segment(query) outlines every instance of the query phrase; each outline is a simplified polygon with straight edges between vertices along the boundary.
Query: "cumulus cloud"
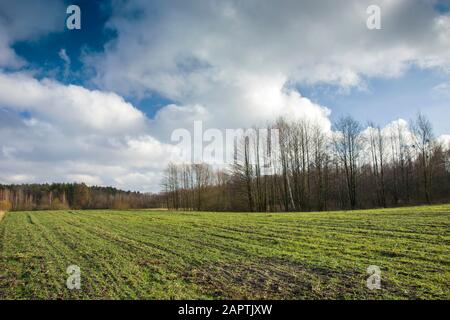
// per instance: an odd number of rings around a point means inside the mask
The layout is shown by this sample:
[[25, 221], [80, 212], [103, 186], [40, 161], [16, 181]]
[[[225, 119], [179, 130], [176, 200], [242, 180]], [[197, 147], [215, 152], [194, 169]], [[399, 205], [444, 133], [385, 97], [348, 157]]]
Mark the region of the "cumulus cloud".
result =
[[[91, 90], [72, 85], [64, 85], [58, 82], [46, 79], [39, 81], [24, 73], [0, 74], [0, 119], [0, 168], [0, 182], [5, 183], [56, 181], [82, 181], [90, 184], [111, 185], [135, 190], [154, 191], [158, 190], [161, 172], [169, 161], [175, 161], [180, 153], [175, 146], [163, 144], [149, 134], [147, 118], [138, 110], [114, 93]], [[133, 180], [129, 177], [141, 177]]]
[[[256, 0], [204, 1], [117, 1], [113, 2], [113, 14], [106, 25], [118, 35], [99, 53], [86, 53], [83, 57], [86, 66], [95, 70], [95, 77], [89, 83], [96, 91], [77, 85], [67, 85], [51, 79], [39, 80], [24, 72], [0, 73], [0, 168], [0, 182], [84, 181], [93, 184], [103, 184], [138, 190], [157, 190], [162, 170], [168, 161], [177, 159], [179, 149], [169, 143], [172, 131], [178, 128], [192, 129], [194, 121], [202, 120], [205, 128], [236, 128], [263, 125], [280, 117], [314, 119], [327, 131], [331, 130], [330, 109], [316, 103], [298, 91], [299, 85], [332, 84], [342, 89], [363, 88], [367, 78], [400, 76], [413, 66], [420, 68], [432, 68], [445, 74], [450, 71], [450, 14], [434, 11], [434, 1], [382, 0], [320, 1], [306, 0], [260, 1]], [[60, 1], [47, 0], [49, 3], [30, 1], [0, 2], [0, 67], [17, 68], [24, 64], [11, 47], [14, 42], [36, 38], [61, 27], [65, 11]], [[162, 108], [150, 119], [123, 98], [145, 98], [155, 93], [173, 102]], [[369, 31], [366, 27], [366, 7], [377, 3], [382, 9], [382, 30]], [[58, 54], [68, 67], [71, 60], [64, 49]], [[441, 86], [434, 91], [441, 93], [447, 87]], [[396, 125], [407, 126], [406, 122], [399, 120]]]
[[[420, 68], [436, 68], [446, 73], [450, 64], [449, 16], [435, 11], [433, 1], [348, 1], [344, 3], [337, 1], [243, 1], [186, 2], [146, 1], [118, 2], [107, 27], [116, 30], [118, 37], [108, 44], [102, 54], [90, 56], [86, 61], [97, 69], [97, 75], [94, 82], [101, 87], [127, 96], [142, 97], [157, 93], [176, 102], [157, 113], [155, 124], [161, 139], [167, 139], [169, 127], [191, 127], [186, 123], [192, 119], [203, 120], [207, 126], [219, 128], [258, 125], [279, 116], [300, 117], [311, 116], [328, 128], [330, 110], [311, 101], [296, 90], [297, 84], [333, 84], [341, 88], [364, 87], [366, 77], [398, 77], [414, 65]], [[380, 5], [382, 15], [382, 30], [368, 30], [366, 26], [367, 7], [372, 4]]]
[[45, 79], [39, 81], [24, 73], [13, 73], [9, 74], [1, 73], [0, 78], [0, 105], [20, 111], [26, 111], [34, 113], [40, 118], [59, 123], [64, 125], [64, 130], [86, 130], [90, 132], [100, 131], [104, 134], [122, 132], [132, 132], [144, 129], [145, 124], [145, 118], [142, 112], [123, 100], [123, 98], [112, 92], [103, 92], [95, 90], [89, 90], [83, 87], [74, 85], [63, 85], [53, 80]]
[[[404, 144], [411, 147], [415, 144], [415, 140], [413, 132], [412, 132], [410, 123], [404, 119], [401, 118], [390, 122], [383, 127], [380, 128], [382, 137], [383, 137], [385, 146], [384, 147], [384, 153], [386, 158], [392, 158], [392, 149], [390, 145], [391, 141], [397, 141], [401, 138]], [[362, 132], [362, 136], [365, 142], [364, 147], [364, 156], [367, 158], [365, 159], [370, 161], [371, 153], [369, 141], [372, 134], [376, 138], [378, 133], [378, 128], [374, 128], [369, 126]], [[446, 150], [450, 150], [450, 135], [446, 134], [437, 137], [436, 142], [442, 146]]]
[[60, 21], [64, 21], [65, 10], [62, 2], [57, 0], [44, 0], [40, 1], [28, 0], [23, 0], [19, 1], [0, 1], [0, 67], [18, 68], [24, 65], [25, 61], [17, 55], [11, 47], [12, 44], [18, 41], [31, 40], [35, 40], [39, 37], [54, 31], [61, 31], [65, 25]]
[[268, 122], [272, 122], [279, 117], [283, 116], [291, 119], [300, 118], [308, 118], [317, 122], [328, 132], [331, 127], [329, 116], [331, 111], [327, 108], [314, 103], [307, 98], [301, 96], [297, 91], [284, 87], [286, 78], [257, 77], [253, 75], [242, 75], [234, 79], [232, 84], [216, 89], [212, 92], [197, 99], [195, 104], [170, 105], [159, 110], [152, 122], [153, 126], [153, 133], [163, 140], [168, 139], [173, 129], [180, 128], [185, 128], [191, 131], [194, 121], [202, 121], [205, 127], [222, 129], [229, 128], [247, 128], [253, 126], [265, 126]]
[[446, 134], [439, 136], [437, 140], [438, 142], [438, 143], [442, 144], [442, 146], [448, 150], [450, 150], [450, 135]]
[[[107, 47], [106, 53], [96, 62], [100, 62], [98, 82], [127, 94], [154, 90], [176, 99], [195, 98], [197, 91], [206, 91], [211, 87], [226, 81], [242, 72], [264, 75], [281, 74], [296, 81], [336, 83], [345, 86], [358, 85], [364, 76], [397, 76], [414, 63], [424, 67], [448, 67], [450, 58], [449, 47], [449, 17], [438, 13], [434, 8], [434, 1], [351, 1], [344, 3], [333, 1], [284, 1], [280, 2], [240, 1], [222, 1], [206, 3], [200, 1], [186, 2], [146, 1], [124, 2], [116, 8], [117, 12], [108, 25], [118, 32], [119, 37]], [[366, 28], [366, 8], [371, 4], [378, 4], [382, 10], [382, 30], [372, 31]], [[138, 19], [128, 19], [133, 12], [141, 12]], [[119, 62], [124, 67], [117, 71], [110, 67]], [[154, 12], [158, 12], [158, 18], [154, 19]]]

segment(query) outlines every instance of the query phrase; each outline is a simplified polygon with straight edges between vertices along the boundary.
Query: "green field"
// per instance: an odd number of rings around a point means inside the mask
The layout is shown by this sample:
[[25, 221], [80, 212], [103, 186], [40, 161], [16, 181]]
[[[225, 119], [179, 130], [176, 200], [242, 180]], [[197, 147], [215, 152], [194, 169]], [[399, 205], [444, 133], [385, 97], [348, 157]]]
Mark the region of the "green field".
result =
[[[8, 212], [0, 224], [0, 299], [257, 299], [450, 299], [450, 205], [346, 212], [300, 213], [214, 213], [151, 211], [92, 211]], [[77, 264], [81, 269], [81, 290], [66, 289], [66, 267]], [[366, 286], [368, 265], [378, 265], [381, 270], [381, 290], [369, 290]]]

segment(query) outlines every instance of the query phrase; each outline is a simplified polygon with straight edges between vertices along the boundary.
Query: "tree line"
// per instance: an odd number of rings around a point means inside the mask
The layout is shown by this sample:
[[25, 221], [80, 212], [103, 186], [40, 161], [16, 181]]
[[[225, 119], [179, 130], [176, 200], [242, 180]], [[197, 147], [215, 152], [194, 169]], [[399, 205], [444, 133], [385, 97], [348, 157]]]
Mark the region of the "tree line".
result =
[[133, 209], [159, 207], [160, 200], [157, 195], [119, 190], [115, 188], [109, 187], [88, 186], [83, 183], [56, 183], [52, 184], [33, 184], [11, 185], [0, 185], [0, 210], [53, 210], [76, 209]]
[[366, 129], [357, 121], [349, 116], [340, 119], [334, 123], [332, 132], [325, 131], [318, 123], [308, 120], [289, 121], [281, 118], [267, 127], [268, 134], [262, 136], [258, 130], [251, 131], [235, 143], [234, 163], [225, 169], [215, 169], [209, 164], [169, 164], [164, 174], [161, 195], [166, 208], [184, 210], [244, 211], [270, 212], [277, 211], [314, 211], [384, 207], [450, 202], [450, 172], [449, 165], [450, 155], [449, 146], [444, 146], [435, 139], [430, 121], [419, 113], [417, 118], [409, 125], [400, 121], [395, 122], [387, 129], [370, 123]]
[[434, 137], [431, 123], [420, 113], [410, 125], [397, 121], [386, 130], [370, 122], [365, 130], [362, 125], [350, 116], [338, 119], [330, 132], [311, 120], [290, 121], [281, 118], [266, 127], [265, 134], [258, 130], [250, 130], [234, 144], [234, 162], [227, 167], [218, 169], [204, 163], [169, 164], [164, 173], [161, 192], [157, 194], [124, 191], [110, 187], [88, 186], [83, 183], [72, 183], [0, 185], [0, 210], [33, 210], [165, 208], [179, 210], [247, 211], [264, 212], [287, 211], [316, 211], [383, 207], [450, 202], [450, 146], [441, 145]]

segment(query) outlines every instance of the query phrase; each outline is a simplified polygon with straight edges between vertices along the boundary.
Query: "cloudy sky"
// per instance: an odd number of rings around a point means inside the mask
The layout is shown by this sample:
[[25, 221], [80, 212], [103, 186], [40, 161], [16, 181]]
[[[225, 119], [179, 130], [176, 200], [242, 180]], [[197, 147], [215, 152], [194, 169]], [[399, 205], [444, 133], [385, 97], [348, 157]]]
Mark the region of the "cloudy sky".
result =
[[[412, 119], [419, 110], [432, 121], [437, 136], [450, 135], [450, 1], [418, 0], [305, 0], [155, 1], [141, 0], [123, 1], [1, 0], [0, 5], [0, 183], [18, 183], [76, 181], [142, 191], [158, 191], [162, 169], [179, 151], [170, 138], [174, 128], [192, 129], [194, 120], [202, 120], [205, 128], [240, 128], [263, 124], [280, 116], [314, 118], [327, 128], [340, 116], [350, 114], [363, 123], [370, 120], [384, 126], [397, 119]], [[66, 25], [66, 7], [76, 3], [81, 9], [81, 30], [67, 30]], [[381, 9], [381, 30], [368, 30], [366, 7], [376, 3]]]

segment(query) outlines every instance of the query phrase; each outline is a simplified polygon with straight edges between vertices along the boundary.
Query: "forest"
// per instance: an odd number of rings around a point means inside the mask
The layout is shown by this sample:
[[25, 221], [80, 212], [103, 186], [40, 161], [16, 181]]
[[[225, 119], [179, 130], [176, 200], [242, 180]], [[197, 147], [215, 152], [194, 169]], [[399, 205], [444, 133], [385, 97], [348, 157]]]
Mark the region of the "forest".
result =
[[[22, 185], [0, 185], [0, 210], [120, 209], [163, 208], [178, 210], [274, 212], [279, 211], [318, 211], [377, 208], [450, 202], [450, 148], [434, 138], [431, 122], [420, 113], [410, 124], [398, 121], [383, 129], [370, 122], [365, 130], [362, 125], [350, 116], [339, 119], [334, 125], [330, 135], [319, 124], [309, 120], [290, 121], [281, 118], [267, 127], [267, 136], [261, 136], [258, 130], [250, 131], [235, 142], [233, 163], [224, 168], [217, 168], [205, 163], [170, 163], [164, 173], [161, 192], [157, 194], [123, 191], [111, 187], [89, 186], [83, 183], [28, 184]], [[277, 135], [269, 134], [276, 129]]]
[[110, 187], [88, 186], [83, 183], [54, 183], [52, 184], [34, 184], [12, 185], [0, 185], [0, 210], [28, 211], [31, 210], [55, 210], [78, 209], [129, 209], [150, 208], [159, 206], [158, 195], [146, 194], [138, 192], [123, 191]]
[[243, 211], [269, 212], [284, 211], [315, 211], [377, 208], [450, 202], [450, 147], [435, 139], [430, 121], [421, 113], [410, 124], [400, 121], [395, 122], [388, 128], [383, 129], [370, 122], [365, 130], [362, 125], [350, 116], [340, 118], [333, 126], [331, 134], [326, 132], [319, 124], [308, 120], [290, 121], [281, 118], [268, 127], [268, 131], [277, 129], [277, 141], [273, 141], [272, 134], [261, 137], [256, 129], [237, 141], [234, 153], [234, 163], [225, 169], [215, 169], [207, 164], [170, 164], [165, 171], [162, 194], [168, 208], [178, 210]]

